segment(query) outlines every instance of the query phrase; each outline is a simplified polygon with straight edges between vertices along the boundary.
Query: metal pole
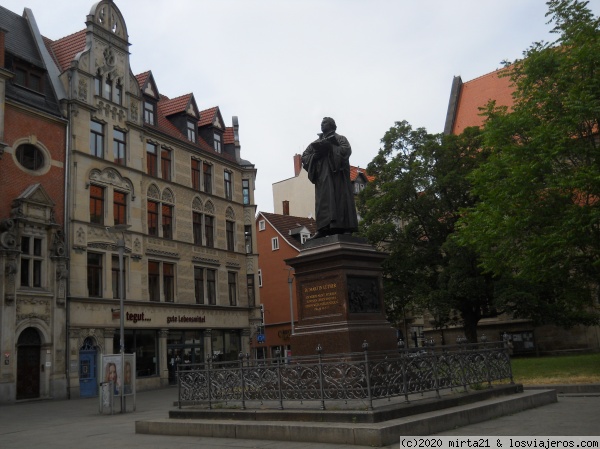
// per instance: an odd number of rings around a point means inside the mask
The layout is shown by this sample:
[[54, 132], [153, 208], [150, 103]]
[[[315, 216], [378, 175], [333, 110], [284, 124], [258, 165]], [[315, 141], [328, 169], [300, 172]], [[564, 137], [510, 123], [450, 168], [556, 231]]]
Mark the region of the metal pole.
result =
[[117, 243], [118, 247], [119, 261], [119, 289], [120, 311], [120, 344], [121, 366], [121, 370], [120, 375], [121, 385], [119, 389], [121, 413], [125, 413], [124, 406], [124, 397], [123, 393], [124, 387], [124, 318], [124, 284], [123, 263], [125, 244], [124, 236], [123, 234]]

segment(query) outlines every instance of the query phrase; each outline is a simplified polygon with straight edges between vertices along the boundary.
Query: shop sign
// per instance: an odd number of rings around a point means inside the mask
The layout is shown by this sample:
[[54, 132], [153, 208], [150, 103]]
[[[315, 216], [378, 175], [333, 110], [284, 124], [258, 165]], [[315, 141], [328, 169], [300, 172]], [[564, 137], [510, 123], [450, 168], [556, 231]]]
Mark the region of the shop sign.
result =
[[167, 319], [167, 324], [176, 323], [205, 323], [206, 321], [206, 316], [194, 316], [178, 315], [174, 315], [172, 316], [168, 316]]
[[140, 321], [147, 321], [147, 322], [151, 321], [151, 318], [147, 318], [145, 317], [145, 313], [134, 313], [126, 312], [126, 320], [131, 322], [136, 323]]

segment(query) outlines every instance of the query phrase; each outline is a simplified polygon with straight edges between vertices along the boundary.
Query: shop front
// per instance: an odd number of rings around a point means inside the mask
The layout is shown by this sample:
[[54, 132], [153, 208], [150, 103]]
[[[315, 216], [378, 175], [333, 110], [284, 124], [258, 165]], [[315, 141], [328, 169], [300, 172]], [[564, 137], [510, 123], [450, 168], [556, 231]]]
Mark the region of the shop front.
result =
[[[137, 385], [137, 391], [157, 388], [176, 383], [177, 365], [202, 363], [210, 359], [216, 361], [237, 360], [239, 352], [248, 352], [248, 338], [241, 337], [249, 335], [248, 314], [246, 309], [207, 308], [200, 310], [189, 307], [162, 304], [126, 304], [124, 322], [124, 353], [135, 354]], [[118, 354], [120, 347], [119, 324], [120, 316], [110, 305], [85, 301], [74, 301], [71, 305], [72, 320], [70, 330], [70, 346], [79, 350], [72, 351], [70, 381], [72, 397], [90, 395], [90, 391], [97, 394], [97, 388], [90, 388], [89, 381], [89, 366], [99, 366], [98, 361], [89, 358], [109, 354]], [[96, 383], [104, 382], [104, 373], [97, 372]], [[88, 368], [81, 369], [82, 363]]]

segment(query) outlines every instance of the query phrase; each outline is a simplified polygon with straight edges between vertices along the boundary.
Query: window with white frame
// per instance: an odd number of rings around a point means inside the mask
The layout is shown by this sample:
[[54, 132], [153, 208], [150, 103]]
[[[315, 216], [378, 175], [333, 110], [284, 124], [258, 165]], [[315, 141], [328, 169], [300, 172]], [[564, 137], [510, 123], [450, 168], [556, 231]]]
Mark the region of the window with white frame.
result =
[[272, 246], [272, 250], [278, 250], [279, 248], [279, 242], [278, 237], [273, 237], [271, 240]]
[[264, 231], [266, 228], [265, 220], [260, 220], [259, 223], [259, 231]]
[[258, 279], [258, 283], [259, 287], [261, 287], [263, 286], [263, 282], [262, 271], [260, 268], [257, 273]]

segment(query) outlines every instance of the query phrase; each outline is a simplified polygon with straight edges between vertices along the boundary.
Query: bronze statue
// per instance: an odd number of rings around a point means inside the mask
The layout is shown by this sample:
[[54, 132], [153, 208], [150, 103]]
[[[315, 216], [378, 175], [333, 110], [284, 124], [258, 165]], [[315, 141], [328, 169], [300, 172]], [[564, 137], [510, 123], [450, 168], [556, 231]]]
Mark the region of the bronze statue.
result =
[[358, 229], [358, 222], [351, 182], [349, 158], [351, 154], [351, 148], [347, 139], [335, 132], [337, 128], [334, 120], [328, 116], [322, 120], [321, 127], [322, 133], [319, 134], [319, 139], [311, 143], [304, 152], [302, 156], [302, 165], [308, 173], [308, 178], [315, 186], [315, 207], [317, 232], [312, 238], [319, 238], [335, 234], [350, 234]]

